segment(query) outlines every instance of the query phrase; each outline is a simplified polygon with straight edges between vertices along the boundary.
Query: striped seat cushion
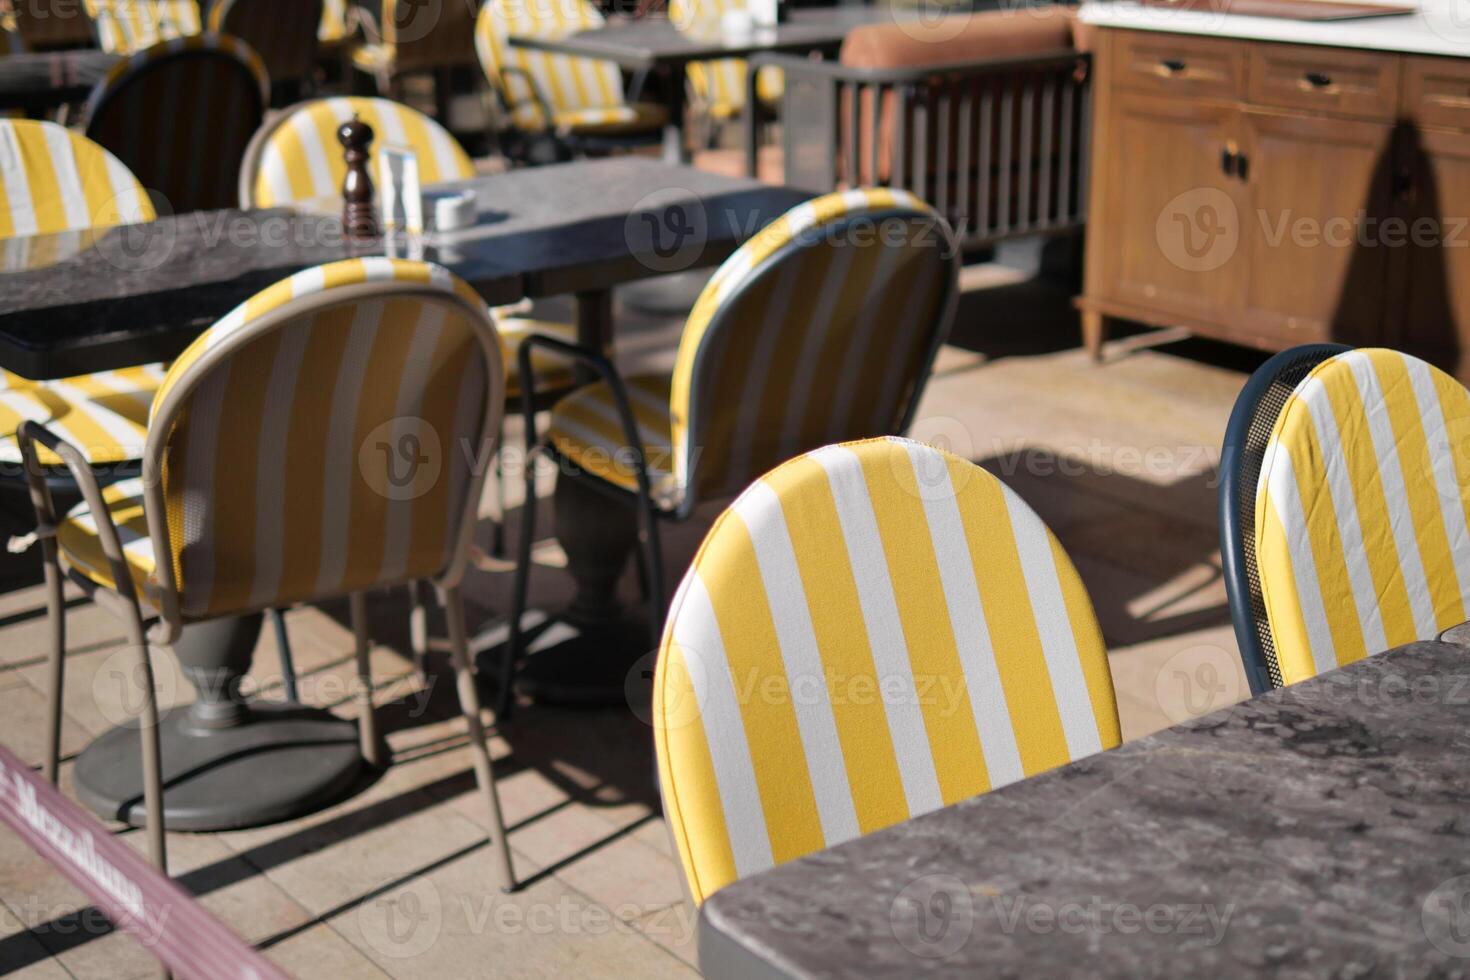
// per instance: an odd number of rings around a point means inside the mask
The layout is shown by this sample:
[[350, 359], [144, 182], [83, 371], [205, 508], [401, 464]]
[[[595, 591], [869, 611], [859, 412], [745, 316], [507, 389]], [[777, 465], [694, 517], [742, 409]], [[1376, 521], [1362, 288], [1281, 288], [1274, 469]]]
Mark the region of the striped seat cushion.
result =
[[509, 44], [509, 36], [559, 37], [604, 25], [602, 13], [585, 0], [552, 0], [546, 3], [528, 4], [507, 0], [488, 0], [479, 11], [475, 26], [475, 46], [480, 63], [490, 83], [499, 90], [516, 126], [527, 131], [541, 131], [549, 126], [541, 102], [548, 104], [555, 118], [549, 124], [565, 131], [588, 126], [631, 125], [641, 122], [639, 112], [626, 106], [621, 73], [613, 62], [535, 51]]
[[1465, 450], [1470, 433], [1470, 393], [1454, 378], [1416, 358], [1390, 350], [1364, 348], [1324, 360], [1295, 389], [1277, 419], [1266, 448], [1257, 491], [1254, 527], [1261, 593], [1283, 682], [1289, 684], [1398, 645], [1429, 638], [1470, 618], [1470, 463]]
[[1103, 640], [1083, 584], [1059, 543], [1032, 510], [999, 480], [966, 460], [914, 441], [884, 438], [825, 447], [783, 464], [751, 485], [715, 522], [672, 603], [654, 682], [654, 728], [665, 811], [696, 902], [736, 879], [1120, 744], [1119, 722]]
[[95, 21], [99, 46], [102, 50], [122, 54], [132, 54], [160, 41], [196, 35], [203, 29], [198, 0], [86, 0], [87, 14]]
[[[152, 400], [165, 374], [163, 365], [155, 364], [52, 381], [34, 382], [7, 374], [0, 390], [0, 463], [15, 464], [21, 462], [20, 449], [14, 435], [23, 420], [39, 421], [80, 451], [92, 465], [116, 464], [141, 458]], [[59, 466], [63, 462], [48, 448], [37, 445], [38, 460], [45, 466]]]
[[[557, 403], [551, 413], [548, 435], [555, 449], [588, 473], [625, 490], [637, 491], [636, 475], [611, 390], [603, 381], [581, 388]], [[679, 496], [672, 472], [671, 443], [671, 420], [669, 412], [670, 379], [666, 376], [640, 376], [625, 380], [639, 429], [655, 503], [666, 508], [677, 504]]]
[[[560, 132], [584, 135], [613, 134], [624, 132], [635, 132], [662, 127], [668, 119], [665, 110], [647, 103], [603, 108], [586, 108], [555, 110], [553, 127]], [[535, 104], [523, 104], [512, 111], [512, 119], [518, 127], [531, 131], [542, 127], [542, 113]]]
[[[113, 521], [117, 527], [130, 574], [139, 599], [152, 604], [153, 590], [149, 587], [156, 566], [154, 548], [149, 536], [144, 511], [142, 478], [135, 478], [117, 482], [103, 489], [103, 494]], [[100, 586], [115, 589], [116, 585], [111, 566], [104, 553], [95, 518], [83, 500], [70, 511], [56, 530], [60, 553], [69, 566]]]

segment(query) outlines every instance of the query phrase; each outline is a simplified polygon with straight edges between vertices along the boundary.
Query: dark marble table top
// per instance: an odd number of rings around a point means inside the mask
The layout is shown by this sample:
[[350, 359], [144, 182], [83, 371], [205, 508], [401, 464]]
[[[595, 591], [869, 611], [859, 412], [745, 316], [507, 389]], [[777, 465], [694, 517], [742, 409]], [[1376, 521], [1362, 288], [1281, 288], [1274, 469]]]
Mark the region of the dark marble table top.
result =
[[568, 292], [603, 290], [636, 279], [718, 263], [758, 229], [807, 195], [641, 159], [620, 158], [514, 171], [463, 182], [477, 191], [478, 221], [471, 229], [410, 240], [400, 235], [359, 246], [344, 238], [334, 202], [322, 202], [322, 213], [279, 210], [206, 212], [167, 217], [151, 223], [101, 231], [0, 240], [0, 366], [31, 378], [52, 378], [169, 358], [178, 354], [197, 334], [260, 289], [300, 269], [356, 255], [394, 255], [441, 262], [472, 284], [491, 305]]
[[64, 51], [16, 54], [0, 56], [0, 109], [16, 109], [39, 110], [62, 104], [84, 100], [94, 85], [120, 60], [120, 56], [98, 50], [84, 49]]
[[515, 46], [612, 61], [627, 68], [677, 67], [692, 61], [745, 56], [760, 51], [803, 51], [838, 47], [850, 29], [858, 25], [889, 19], [893, 16], [888, 10], [875, 7], [858, 6], [798, 10], [792, 12], [788, 21], [771, 28], [756, 28], [747, 35], [736, 37], [715, 32], [681, 32], [665, 17], [649, 17], [628, 23], [609, 25], [556, 38], [513, 36], [508, 40]]
[[1370, 977], [1470, 976], [1470, 648], [1423, 642], [1387, 653], [735, 883], [711, 896], [700, 912], [700, 964], [706, 977], [963, 976], [1211, 977], [1224, 976]]

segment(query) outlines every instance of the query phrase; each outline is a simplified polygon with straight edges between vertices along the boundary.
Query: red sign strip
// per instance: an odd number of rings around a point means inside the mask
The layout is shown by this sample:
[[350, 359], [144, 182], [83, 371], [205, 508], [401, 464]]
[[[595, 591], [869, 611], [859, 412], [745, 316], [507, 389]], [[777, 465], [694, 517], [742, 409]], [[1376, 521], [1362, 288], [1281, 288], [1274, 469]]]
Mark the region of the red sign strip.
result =
[[186, 890], [161, 872], [0, 745], [0, 818], [94, 902], [114, 924], [128, 931], [179, 976], [203, 980], [286, 980], [286, 975], [203, 908]]

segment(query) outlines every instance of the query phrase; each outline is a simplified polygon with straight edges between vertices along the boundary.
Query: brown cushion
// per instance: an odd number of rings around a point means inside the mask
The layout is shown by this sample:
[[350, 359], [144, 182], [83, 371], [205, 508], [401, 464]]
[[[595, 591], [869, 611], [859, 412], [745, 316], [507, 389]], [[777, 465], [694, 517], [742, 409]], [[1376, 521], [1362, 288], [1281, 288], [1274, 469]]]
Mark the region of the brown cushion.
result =
[[868, 24], [850, 30], [840, 50], [839, 62], [850, 67], [891, 68], [951, 64], [1072, 48], [1072, 9], [1060, 5], [951, 15], [932, 21], [921, 20]]
[[[838, 59], [846, 66], [877, 69], [947, 65], [1072, 50], [1075, 24], [1075, 8], [1057, 5], [950, 15], [933, 21], [892, 22], [863, 25], [848, 32]], [[887, 182], [892, 174], [892, 158], [895, 142], [897, 95], [891, 91], [884, 93], [877, 173], [872, 172], [872, 92], [864, 91], [860, 94], [859, 175], [861, 183]], [[849, 119], [846, 92], [840, 119]]]

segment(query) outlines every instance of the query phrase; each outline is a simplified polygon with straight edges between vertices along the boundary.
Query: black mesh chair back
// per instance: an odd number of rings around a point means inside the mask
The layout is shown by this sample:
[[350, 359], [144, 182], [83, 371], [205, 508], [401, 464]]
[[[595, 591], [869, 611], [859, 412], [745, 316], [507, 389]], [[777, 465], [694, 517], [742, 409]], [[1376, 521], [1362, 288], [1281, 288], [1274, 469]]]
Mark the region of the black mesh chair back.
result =
[[1228, 424], [1220, 460], [1219, 501], [1222, 564], [1230, 610], [1247, 677], [1253, 695], [1283, 685], [1264, 605], [1256, 561], [1255, 520], [1257, 488], [1266, 447], [1280, 414], [1300, 382], [1322, 361], [1353, 348], [1336, 344], [1312, 344], [1293, 348], [1271, 357], [1252, 376], [1239, 394]]

